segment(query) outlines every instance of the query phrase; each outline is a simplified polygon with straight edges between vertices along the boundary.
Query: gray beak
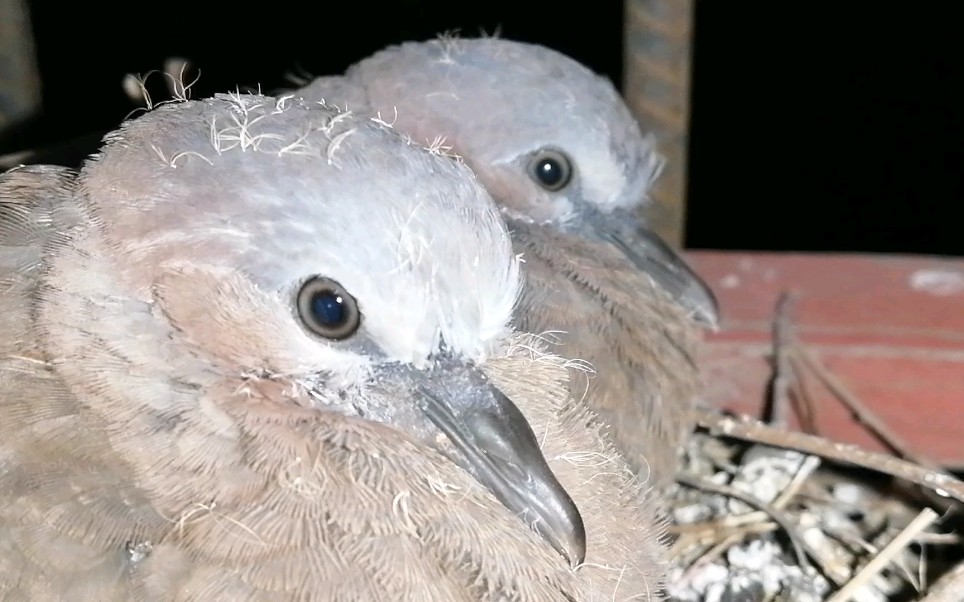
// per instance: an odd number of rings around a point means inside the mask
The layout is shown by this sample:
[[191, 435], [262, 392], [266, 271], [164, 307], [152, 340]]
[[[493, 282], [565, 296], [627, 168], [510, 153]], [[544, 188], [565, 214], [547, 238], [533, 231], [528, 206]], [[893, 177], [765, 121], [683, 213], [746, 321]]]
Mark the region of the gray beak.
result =
[[598, 237], [613, 244], [639, 269], [653, 278], [673, 299], [687, 310], [701, 324], [714, 331], [718, 329], [720, 319], [719, 304], [713, 292], [704, 280], [694, 272], [681, 255], [654, 232], [636, 225], [636, 219], [627, 213], [620, 212], [609, 215], [593, 212], [587, 216], [588, 222]]
[[505, 506], [528, 523], [574, 566], [584, 561], [586, 549], [586, 535], [582, 518], [573, 501], [551, 471], [540, 449], [535, 435], [522, 413], [502, 392], [495, 388], [477, 367], [464, 361], [443, 357], [429, 376], [420, 378], [416, 390], [421, 409], [431, 422], [450, 440], [456, 451], [454, 460], [494, 494]]

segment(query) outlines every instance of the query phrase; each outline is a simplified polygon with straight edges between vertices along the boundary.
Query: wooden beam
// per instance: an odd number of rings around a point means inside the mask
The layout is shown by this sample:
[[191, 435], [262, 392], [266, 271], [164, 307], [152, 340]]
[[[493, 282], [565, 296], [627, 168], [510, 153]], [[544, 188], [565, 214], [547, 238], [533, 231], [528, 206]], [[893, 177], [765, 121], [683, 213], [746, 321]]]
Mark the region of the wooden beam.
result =
[[653, 204], [644, 215], [648, 223], [671, 244], [681, 246], [684, 240], [685, 228], [688, 133], [689, 126], [691, 55], [694, 0], [624, 0], [624, 96], [645, 132], [652, 132], [657, 138], [660, 151], [667, 157], [668, 164], [652, 192]]
[[4, 128], [17, 124], [37, 115], [41, 107], [41, 85], [32, 32], [33, 28], [27, 5], [27, 0], [0, 0], [0, 136]]

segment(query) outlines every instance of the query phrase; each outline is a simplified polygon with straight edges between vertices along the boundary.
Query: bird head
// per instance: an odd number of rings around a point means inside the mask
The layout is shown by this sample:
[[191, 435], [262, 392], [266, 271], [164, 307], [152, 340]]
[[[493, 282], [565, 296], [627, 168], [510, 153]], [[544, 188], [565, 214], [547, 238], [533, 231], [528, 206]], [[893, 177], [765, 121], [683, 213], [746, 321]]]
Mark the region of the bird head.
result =
[[716, 328], [719, 307], [711, 290], [678, 253], [651, 230], [638, 226], [635, 210], [649, 202], [648, 192], [665, 166], [652, 135], [646, 136], [611, 82], [563, 54], [542, 46], [495, 38], [464, 39], [447, 37], [426, 42], [410, 42], [380, 51], [349, 68], [344, 79], [322, 78], [298, 91], [301, 96], [346, 102], [349, 108], [360, 104], [412, 138], [459, 155], [472, 168], [509, 218], [549, 224], [564, 231], [614, 244], [704, 324]]
[[[265, 424], [293, 426], [326, 412], [385, 426], [449, 458], [476, 479], [514, 514], [524, 515], [555, 548], [575, 564], [585, 555], [585, 533], [579, 510], [549, 468], [525, 416], [482, 370], [488, 358], [504, 353], [512, 332], [508, 324], [519, 289], [519, 266], [497, 208], [468, 168], [406, 141], [372, 119], [289, 97], [235, 95], [164, 106], [125, 124], [81, 171], [85, 218], [77, 221], [50, 263], [45, 310], [52, 338], [76, 387], [96, 390], [119, 446], [145, 446], [130, 433], [180, 428], [186, 421], [228, 443]], [[157, 452], [168, 464], [214, 462], [166, 448]], [[129, 377], [124, 388], [104, 376], [105, 366], [119, 366]], [[132, 392], [129, 378], [143, 384]]]

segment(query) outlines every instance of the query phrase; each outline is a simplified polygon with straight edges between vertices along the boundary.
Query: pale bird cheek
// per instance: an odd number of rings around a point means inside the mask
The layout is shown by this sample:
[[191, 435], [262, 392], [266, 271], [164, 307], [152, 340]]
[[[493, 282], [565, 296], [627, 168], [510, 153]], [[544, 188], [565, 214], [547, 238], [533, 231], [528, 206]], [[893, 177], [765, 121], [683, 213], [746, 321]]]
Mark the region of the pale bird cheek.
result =
[[363, 387], [370, 377], [372, 373], [372, 367], [370, 362], [364, 361], [358, 361], [342, 367], [337, 370], [329, 372], [328, 385], [333, 388], [344, 391], [356, 390]]
[[611, 160], [597, 160], [588, 164], [582, 173], [590, 177], [583, 177], [581, 183], [585, 199], [604, 211], [611, 210], [618, 207], [634, 205], [639, 202], [639, 198], [627, 198], [626, 194], [630, 184], [622, 167]]
[[387, 320], [376, 323], [369, 323], [368, 329], [372, 336], [386, 356], [389, 361], [411, 364], [418, 367], [427, 365], [428, 358], [437, 346], [438, 337], [435, 332], [435, 326], [430, 324], [424, 319], [415, 323], [410, 315], [393, 320]]
[[511, 211], [510, 216], [539, 224], [553, 224], [563, 222], [573, 217], [575, 205], [569, 197], [557, 192], [550, 195], [540, 191], [539, 196], [529, 198], [523, 203], [513, 210], [519, 214], [514, 216]]
[[552, 217], [552, 221], [564, 221], [574, 217], [574, 204], [569, 196], [560, 196], [554, 203], [555, 213]]

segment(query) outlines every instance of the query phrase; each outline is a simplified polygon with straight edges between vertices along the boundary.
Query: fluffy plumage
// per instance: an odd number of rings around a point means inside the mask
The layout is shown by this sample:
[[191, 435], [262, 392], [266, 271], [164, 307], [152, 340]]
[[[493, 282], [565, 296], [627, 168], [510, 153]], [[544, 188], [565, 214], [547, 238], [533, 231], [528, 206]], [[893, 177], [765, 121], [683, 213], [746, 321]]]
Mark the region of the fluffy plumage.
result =
[[[610, 427], [619, 448], [626, 452], [643, 477], [661, 485], [673, 479], [680, 445], [693, 427], [690, 412], [700, 388], [695, 361], [701, 325], [717, 323], [717, 307], [712, 292], [672, 249], [638, 224], [635, 210], [647, 201], [646, 193], [664, 165], [651, 136], [645, 135], [611, 83], [568, 57], [544, 47], [494, 38], [468, 39], [446, 38], [389, 47], [351, 66], [343, 76], [318, 78], [297, 91], [299, 96], [375, 115], [417, 142], [436, 145], [464, 159], [502, 208], [517, 251], [524, 257], [525, 284], [515, 322], [520, 329], [533, 332], [562, 331], [560, 353], [590, 362], [596, 375], [588, 385], [583, 374], [574, 373], [573, 395], [584, 396]], [[559, 186], [546, 186], [534, 171], [547, 159], [568, 162], [572, 175]]]
[[[663, 564], [656, 507], [636, 505], [638, 485], [623, 461], [602, 437], [586, 407], [567, 396], [565, 363], [508, 326], [518, 290], [518, 264], [496, 207], [466, 168], [405, 141], [369, 119], [293, 99], [238, 95], [164, 106], [122, 126], [78, 174], [49, 166], [21, 168], [0, 175], [0, 529], [0, 598], [11, 600], [521, 600], [655, 599]], [[585, 521], [586, 563], [575, 569], [534, 529], [470, 472], [427, 415], [417, 391], [429, 386], [468, 406], [491, 385], [513, 400], [542, 444], [542, 455]], [[294, 301], [301, 282], [315, 274], [336, 279], [357, 302], [363, 320], [356, 334], [341, 342], [312, 335], [303, 325]]]

